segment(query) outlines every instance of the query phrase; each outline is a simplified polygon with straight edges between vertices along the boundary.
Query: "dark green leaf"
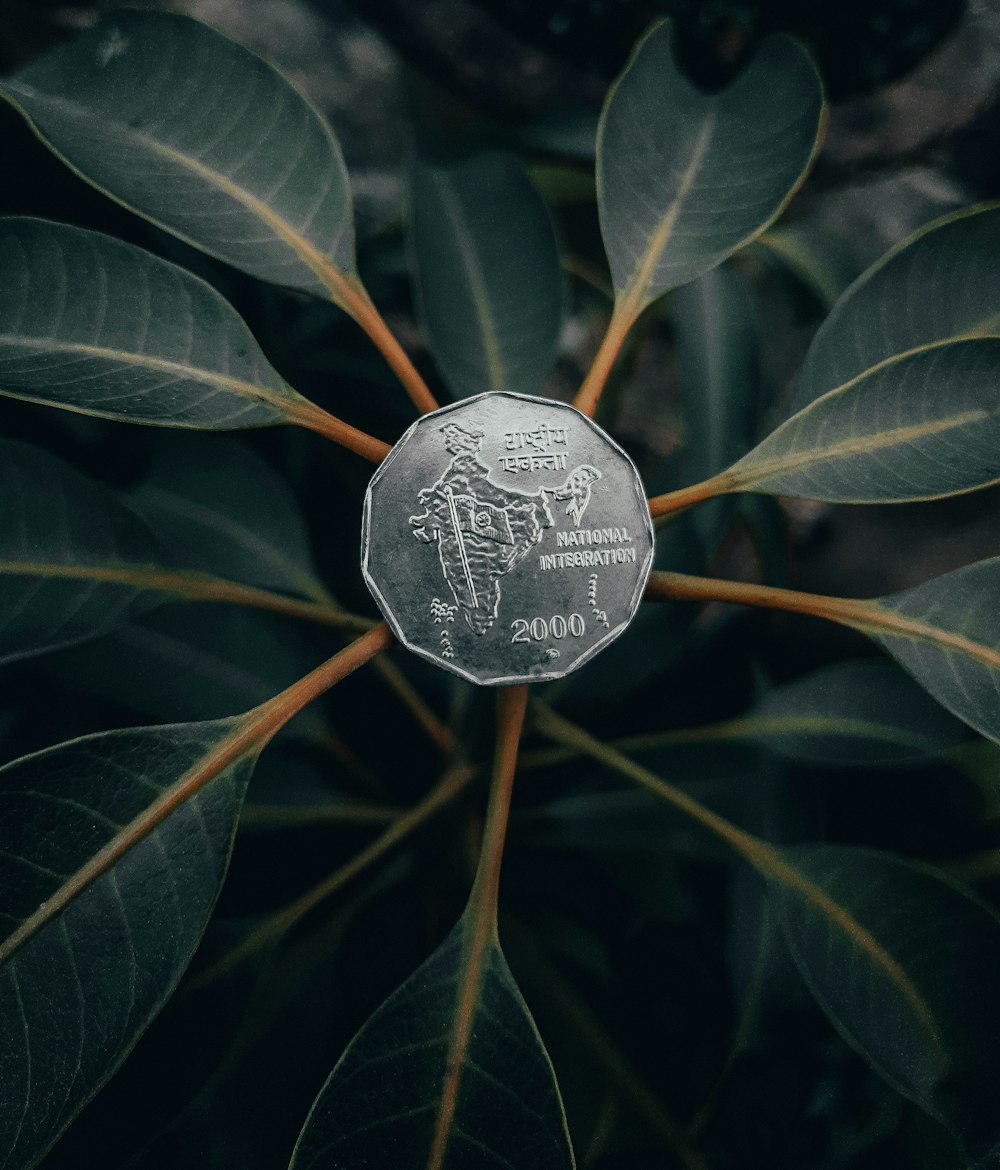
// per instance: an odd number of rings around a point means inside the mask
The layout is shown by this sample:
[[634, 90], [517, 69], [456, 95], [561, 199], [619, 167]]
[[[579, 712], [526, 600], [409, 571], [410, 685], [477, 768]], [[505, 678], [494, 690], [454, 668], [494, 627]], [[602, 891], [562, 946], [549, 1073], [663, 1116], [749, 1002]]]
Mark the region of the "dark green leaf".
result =
[[547, 379], [555, 360], [562, 318], [563, 282], [550, 213], [515, 158], [490, 153], [450, 168], [416, 167], [412, 187], [411, 232], [422, 312], [430, 349], [453, 395], [463, 397], [489, 390], [538, 394]]
[[42, 140], [89, 182], [169, 231], [256, 277], [337, 299], [337, 286], [350, 279], [354, 269], [353, 223], [348, 179], [338, 145], [327, 125], [306, 99], [272, 66], [202, 24], [182, 15], [147, 12], [119, 12], [98, 22], [72, 43], [61, 45], [7, 81], [0, 91], [25, 114]]
[[862, 376], [885, 363], [896, 361], [913, 351], [966, 338], [1000, 333], [1000, 272], [994, 260], [1000, 247], [1000, 208], [995, 206], [957, 212], [931, 223], [885, 255], [847, 290], [813, 340], [800, 374], [794, 408], [800, 409], [819, 397]]
[[960, 888], [929, 871], [885, 854], [846, 846], [810, 845], [783, 850], [801, 877], [814, 888], [808, 898], [792, 883], [772, 886], [793, 956], [815, 997], [841, 1033], [882, 1076], [931, 1113], [964, 1125], [994, 1124], [1000, 1103], [997, 1054], [1000, 1049], [1000, 1019], [995, 992], [995, 974], [1000, 962], [1000, 925], [984, 905]]
[[232, 429], [288, 422], [314, 407], [289, 387], [267, 361], [244, 322], [220, 295], [198, 278], [135, 247], [94, 232], [34, 219], [12, 218], [0, 222], [0, 393], [117, 420], [189, 428]]
[[965, 728], [904, 673], [888, 662], [862, 661], [828, 666], [769, 692], [746, 719], [732, 721], [735, 733], [743, 725], [748, 736], [781, 756], [824, 766], [863, 766], [898, 765], [938, 755], [958, 745], [966, 736]]
[[719, 477], [722, 491], [754, 491], [836, 502], [900, 502], [940, 497], [978, 489], [1000, 480], [1000, 338], [985, 337], [914, 349], [896, 359], [882, 364], [812, 401], [768, 436], [756, 448]]
[[85, 1104], [113, 1074], [175, 987], [201, 937], [226, 871], [235, 825], [252, 764], [251, 753], [234, 747], [241, 721], [228, 721], [120, 731], [90, 736], [29, 756], [0, 769], [0, 1084], [0, 1157], [8, 1170], [29, 1170]]
[[[363, 1166], [421, 1170], [468, 1170], [472, 1167], [514, 1167], [518, 1170], [569, 1170], [574, 1166], [562, 1106], [547, 1054], [495, 938], [481, 952], [481, 971], [470, 971], [466, 952], [479, 950], [470, 937], [476, 927], [475, 917], [467, 913], [437, 951], [377, 1010], [350, 1044], [315, 1102], [291, 1161], [291, 1170], [358, 1170]], [[467, 1045], [453, 1054], [452, 1042], [460, 1019], [469, 1025]]]
[[764, 254], [777, 260], [829, 310], [858, 274], [858, 268], [846, 239], [839, 238], [823, 223], [800, 221], [774, 227], [759, 237], [757, 243]]
[[110, 630], [140, 606], [156, 599], [149, 586], [127, 579], [130, 570], [151, 568], [164, 560], [162, 544], [146, 523], [116, 500], [110, 493], [51, 455], [28, 445], [0, 440], [0, 620], [0, 661], [9, 661], [86, 639]]
[[[105, 698], [150, 720], [169, 722], [225, 717], [258, 705], [303, 675], [315, 661], [315, 640], [309, 653], [299, 628], [270, 614], [234, 606], [186, 604], [167, 605], [139, 620], [131, 620], [93, 643], [60, 653], [46, 662], [44, 669], [89, 694]], [[298, 715], [290, 726], [313, 730], [321, 720], [312, 708]]]
[[1000, 591], [1000, 557], [969, 565], [899, 593], [871, 602], [880, 625], [858, 626], [882, 644], [943, 706], [986, 736], [1000, 741], [1000, 607], [996, 604]]
[[[687, 482], [704, 480], [729, 466], [752, 446], [756, 437], [760, 398], [756, 318], [748, 284], [741, 274], [731, 268], [717, 267], [676, 291], [670, 302], [670, 318], [676, 332], [676, 349], [685, 423], [683, 466]], [[723, 498], [709, 503], [695, 514], [694, 521], [711, 554], [733, 517], [736, 502]]]
[[782, 34], [767, 38], [746, 70], [726, 90], [710, 95], [695, 88], [679, 71], [674, 58], [671, 28], [666, 22], [654, 28], [638, 45], [628, 66], [611, 93], [602, 116], [598, 142], [598, 192], [602, 231], [620, 307], [627, 302], [632, 317], [663, 293], [708, 271], [760, 232], [780, 214], [808, 168], [816, 151], [823, 114], [823, 101], [818, 74], [804, 49], [794, 40]]
[[227, 579], [300, 594], [318, 601], [327, 599], [313, 566], [308, 534], [299, 504], [288, 485], [267, 462], [241, 442], [220, 437], [207, 444], [198, 436], [168, 435], [170, 442], [161, 447], [148, 474], [129, 498], [132, 506], [189, 552], [186, 563]]

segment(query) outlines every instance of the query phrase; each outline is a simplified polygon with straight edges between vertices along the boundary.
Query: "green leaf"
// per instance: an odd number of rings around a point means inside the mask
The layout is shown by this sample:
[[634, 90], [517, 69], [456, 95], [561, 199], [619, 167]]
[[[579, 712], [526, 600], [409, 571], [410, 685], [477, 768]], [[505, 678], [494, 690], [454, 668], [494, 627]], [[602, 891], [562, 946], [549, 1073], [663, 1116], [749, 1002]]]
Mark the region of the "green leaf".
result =
[[971, 564], [907, 590], [860, 605], [869, 608], [875, 620], [867, 625], [862, 614], [857, 626], [880, 643], [943, 706], [984, 735], [1000, 742], [1000, 609], [996, 603], [1000, 592], [1000, 557]]
[[746, 735], [783, 757], [828, 767], [900, 765], [939, 755], [957, 746], [967, 736], [962, 724], [929, 697], [910, 677], [886, 661], [856, 661], [823, 668], [768, 692], [748, 717], [731, 722], [733, 732], [743, 729]]
[[285, 480], [262, 458], [240, 441], [220, 437], [206, 444], [200, 436], [171, 434], [157, 452], [146, 476], [129, 497], [130, 504], [160, 530], [171, 535], [188, 554], [186, 563], [220, 577], [266, 588], [285, 590], [320, 601], [328, 598], [312, 563], [309, 538], [298, 501]]
[[966, 338], [1000, 334], [1000, 273], [994, 259], [1000, 247], [1000, 207], [991, 206], [954, 213], [927, 225], [888, 253], [862, 275], [843, 295], [813, 340], [801, 370], [794, 405], [796, 411], [825, 394], [859, 378], [882, 365], [903, 359], [913, 351]]
[[818, 222], [802, 221], [773, 227], [757, 239], [756, 244], [764, 255], [772, 257], [782, 265], [829, 311], [858, 274], [858, 267], [853, 258], [848, 242], [830, 231], [826, 225]]
[[120, 421], [204, 429], [237, 429], [297, 420], [316, 408], [289, 387], [267, 361], [244, 322], [221, 296], [202, 280], [131, 245], [94, 232], [26, 217], [0, 220], [0, 393]]
[[255, 753], [239, 744], [241, 720], [147, 728], [93, 735], [31, 755], [0, 769], [0, 1081], [0, 1161], [9, 1170], [29, 1170], [116, 1070], [172, 992], [198, 944], [225, 875], [238, 814]]
[[662, 22], [639, 43], [625, 71], [612, 90], [602, 116], [598, 141], [598, 195], [601, 226], [619, 306], [627, 304], [632, 317], [667, 290], [688, 282], [722, 262], [776, 219], [799, 185], [817, 150], [824, 108], [820, 82], [815, 67], [800, 43], [782, 34], [766, 38], [749, 66], [728, 88], [712, 95], [696, 89], [680, 72], [674, 59], [671, 26]]
[[811, 845], [787, 848], [782, 851], [812, 891], [807, 897], [793, 884], [771, 886], [794, 959], [818, 1002], [842, 1035], [872, 1067], [903, 1093], [934, 1115], [954, 1121], [961, 1128], [995, 1124], [999, 1103], [997, 1056], [1000, 1046], [1000, 1018], [995, 991], [995, 974], [1000, 962], [1000, 924], [983, 903], [933, 872], [882, 853], [846, 846]]
[[539, 394], [554, 364], [562, 321], [563, 283], [553, 226], [547, 209], [515, 157], [488, 153], [447, 169], [417, 165], [412, 180], [411, 232], [422, 314], [430, 349], [454, 397], [463, 397], [487, 391], [509, 390], [529, 394]]
[[1000, 481], [1000, 337], [964, 340], [916, 349], [824, 394], [795, 414], [715, 481], [718, 491], [752, 491], [835, 502], [886, 503], [930, 499], [971, 491]]
[[[112, 629], [140, 607], [157, 599], [148, 586], [121, 576], [136, 568], [149, 569], [165, 559], [162, 544], [146, 523], [116, 500], [109, 492], [43, 450], [8, 440], [0, 440], [0, 614], [0, 662], [7, 662], [93, 637]], [[86, 566], [98, 572], [87, 575]]]
[[[316, 659], [315, 633], [308, 645], [299, 628], [270, 614], [235, 606], [167, 604], [155, 612], [128, 622], [93, 643], [57, 654], [45, 662], [44, 671], [91, 695], [101, 697], [139, 714], [145, 721], [174, 722], [225, 717], [260, 704], [305, 674]], [[298, 715], [288, 728], [314, 729], [323, 723], [315, 710], [310, 709]]]
[[[756, 320], [749, 286], [743, 275], [730, 268], [718, 266], [675, 292], [668, 307], [676, 336], [676, 354], [681, 386], [685, 429], [683, 459], [684, 476], [688, 483], [706, 479], [729, 466], [752, 446], [757, 433], [760, 393]], [[693, 519], [711, 555], [732, 520], [736, 507], [735, 501], [722, 498], [698, 510]]]
[[181, 15], [146, 12], [120, 12], [101, 20], [74, 41], [56, 48], [1, 85], [0, 92], [22, 112], [45, 143], [87, 181], [170, 232], [258, 278], [336, 299], [354, 272], [354, 240], [349, 183], [340, 150], [328, 126], [303, 95], [266, 62], [202, 24]]
[[[361, 1166], [430, 1170], [469, 1170], [471, 1166], [514, 1167], [518, 1170], [570, 1170], [574, 1164], [561, 1103], [549, 1059], [495, 937], [483, 949], [472, 936], [478, 926], [475, 915], [467, 912], [441, 946], [371, 1017], [345, 1051], [315, 1103], [295, 1150], [289, 1170], [357, 1170]], [[460, 1024], [466, 1025], [467, 1043], [454, 1052], [452, 1041]], [[470, 952], [479, 956], [479, 964], [468, 962]]]

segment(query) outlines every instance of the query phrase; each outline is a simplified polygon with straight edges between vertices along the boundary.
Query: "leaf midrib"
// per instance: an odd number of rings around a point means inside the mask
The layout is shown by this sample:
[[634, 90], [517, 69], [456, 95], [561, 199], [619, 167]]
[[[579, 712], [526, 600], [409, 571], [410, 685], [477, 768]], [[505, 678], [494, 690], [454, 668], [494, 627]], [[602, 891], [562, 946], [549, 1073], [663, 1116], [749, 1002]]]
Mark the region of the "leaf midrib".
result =
[[501, 347], [492, 311], [486, 280], [458, 197], [445, 181], [437, 181], [438, 193], [444, 210], [453, 227], [459, 256], [466, 275], [475, 315], [479, 323], [488, 372], [489, 388], [497, 392], [506, 389]]
[[[0, 334], [0, 346], [45, 352], [72, 355], [152, 370], [197, 382], [231, 392], [240, 397], [260, 399], [287, 417], [298, 395], [291, 387], [286, 387], [285, 394], [243, 379], [177, 361], [89, 343], [63, 341], [59, 339]], [[20, 393], [32, 393], [26, 389]]]
[[54, 891], [43, 904], [0, 944], [0, 967], [7, 963], [44, 928], [51, 923], [95, 881], [109, 871], [140, 841], [158, 828], [166, 818], [212, 780], [260, 746], [261, 732], [258, 721], [245, 716], [237, 719], [235, 729], [220, 740], [194, 765], [175, 782], [162, 791], [161, 795], [122, 828]]
[[[103, 118], [99, 119], [104, 130], [112, 128], [121, 136], [189, 171], [242, 205], [271, 229], [316, 276], [335, 298], [349, 298], [351, 292], [347, 275], [339, 269], [330, 257], [324, 254], [287, 220], [250, 192], [221, 173], [176, 149], [143, 133], [113, 117]], [[70, 100], [7, 81], [0, 89], [14, 95], [21, 93], [26, 99], [45, 102], [68, 111], [70, 117], [83, 122], [95, 120], [92, 112]], [[14, 100], [45, 142], [56, 149], [36, 122], [30, 111]], [[108, 190], [85, 175], [88, 181], [103, 190]], [[149, 219], [156, 219], [147, 213], [139, 211]], [[78, 170], [67, 157], [67, 164]], [[183, 238], [189, 240], [183, 233], [175, 232]]]
[[864, 950], [897, 988], [931, 1041], [939, 1068], [947, 1067], [949, 1060], [935, 1016], [920, 991], [894, 957], [844, 908], [781, 856], [777, 849], [733, 824], [618, 751], [546, 709], [539, 707], [536, 711], [536, 722], [542, 732], [579, 749], [630, 778], [687, 814], [740, 855], [764, 878], [777, 883], [808, 901], [843, 930], [860, 949]]
[[[723, 474], [730, 492], [740, 491], [778, 475], [791, 473], [857, 455], [879, 451], [986, 420], [997, 413], [978, 408], [942, 419], [861, 435], [822, 447], [817, 447], [754, 463], [752, 452]], [[764, 442], [774, 440], [784, 428], [801, 421], [802, 415], [795, 415]], [[745, 463], [742, 473], [738, 468]]]

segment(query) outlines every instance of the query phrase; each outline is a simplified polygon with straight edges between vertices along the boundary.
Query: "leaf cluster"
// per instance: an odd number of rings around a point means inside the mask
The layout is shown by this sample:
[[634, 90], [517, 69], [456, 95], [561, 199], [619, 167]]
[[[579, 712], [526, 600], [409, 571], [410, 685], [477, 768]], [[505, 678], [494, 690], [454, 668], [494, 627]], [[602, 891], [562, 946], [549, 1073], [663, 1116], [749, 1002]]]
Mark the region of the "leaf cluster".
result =
[[[788, 502], [914, 504], [1000, 483], [1000, 208], [982, 205], [930, 223], [850, 283], [803, 223], [780, 222], [819, 151], [827, 107], [813, 61], [796, 39], [772, 35], [729, 87], [706, 94], [678, 66], [669, 22], [650, 28], [608, 94], [596, 133], [593, 183], [555, 149], [490, 150], [411, 162], [405, 226], [357, 246], [348, 171], [328, 122], [278, 69], [200, 23], [177, 15], [122, 11], [0, 81], [0, 93], [52, 155], [122, 209], [117, 235], [33, 215], [0, 217], [0, 388], [11, 423], [0, 445], [0, 655], [13, 681], [0, 779], [0, 1167], [58, 1169], [98, 1147], [107, 1166], [511, 1168], [786, 1165], [824, 1170], [904, 1160], [931, 1170], [993, 1165], [1000, 1147], [1000, 930], [995, 907], [1000, 558], [974, 563], [874, 599], [841, 598], [789, 588]], [[657, 491], [658, 561], [635, 626], [591, 664], [560, 682], [488, 694], [399, 652], [359, 581], [357, 546], [364, 481], [413, 414], [487, 389], [569, 398], [632, 447]], [[833, 305], [811, 339], [786, 410], [764, 377], [758, 316], [764, 287], [800, 301]], [[845, 631], [834, 660], [788, 671], [776, 649], [787, 613]], [[670, 338], [663, 401], [643, 408], [644, 435], [627, 434], [630, 380], [653, 330]], [[573, 224], [580, 189], [602, 252], [579, 254]], [[651, 435], [667, 418], [683, 436], [682, 452], [658, 459]], [[566, 321], [594, 335], [581, 370]]]

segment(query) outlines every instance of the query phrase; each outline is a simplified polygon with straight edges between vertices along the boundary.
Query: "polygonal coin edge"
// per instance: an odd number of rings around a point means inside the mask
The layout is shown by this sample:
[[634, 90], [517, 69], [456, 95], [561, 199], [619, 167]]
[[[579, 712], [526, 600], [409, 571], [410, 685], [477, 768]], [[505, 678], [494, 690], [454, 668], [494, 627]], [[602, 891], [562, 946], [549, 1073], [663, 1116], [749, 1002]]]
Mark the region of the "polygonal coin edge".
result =
[[[361, 542], [361, 568], [364, 581], [395, 637], [406, 649], [437, 666], [479, 686], [513, 685], [559, 680], [573, 673], [625, 632], [635, 616], [651, 572], [655, 556], [655, 533], [641, 476], [634, 462], [627, 452], [592, 419], [568, 403], [511, 391], [488, 391], [444, 406], [422, 415], [409, 426], [375, 470], [367, 486], [363, 506]], [[385, 475], [410, 438], [429, 421], [458, 410], [463, 410], [482, 400], [501, 397], [570, 411], [586, 424], [595, 435], [621, 457], [632, 472], [631, 485], [636, 494], [644, 531], [649, 538], [649, 548], [638, 574], [635, 588], [627, 607], [627, 616], [590, 647], [569, 667], [553, 672], [539, 672], [521, 676], [508, 675], [485, 679], [413, 642], [406, 635], [370, 571], [369, 562], [373, 488]]]

